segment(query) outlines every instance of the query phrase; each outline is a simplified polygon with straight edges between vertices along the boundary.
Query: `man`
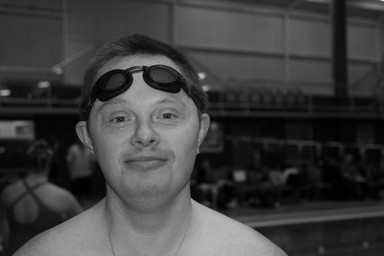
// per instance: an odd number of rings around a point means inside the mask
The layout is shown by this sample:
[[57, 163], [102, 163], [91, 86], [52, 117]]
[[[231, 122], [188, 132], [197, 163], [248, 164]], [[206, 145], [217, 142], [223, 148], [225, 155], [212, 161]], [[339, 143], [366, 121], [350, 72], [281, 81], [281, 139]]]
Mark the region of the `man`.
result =
[[15, 255], [114, 255], [118, 256], [123, 255], [252, 255], [274, 256], [285, 255], [277, 246], [252, 229], [220, 214], [191, 200], [189, 184], [190, 177], [199, 148], [207, 132], [210, 120], [205, 111], [207, 107], [207, 97], [199, 84], [198, 77], [185, 57], [168, 45], [141, 35], [132, 35], [108, 44], [100, 50], [86, 71], [85, 80], [80, 106], [82, 120], [76, 126], [77, 134], [86, 147], [93, 152], [106, 179], [107, 187], [107, 197], [90, 209], [61, 225], [35, 238]]

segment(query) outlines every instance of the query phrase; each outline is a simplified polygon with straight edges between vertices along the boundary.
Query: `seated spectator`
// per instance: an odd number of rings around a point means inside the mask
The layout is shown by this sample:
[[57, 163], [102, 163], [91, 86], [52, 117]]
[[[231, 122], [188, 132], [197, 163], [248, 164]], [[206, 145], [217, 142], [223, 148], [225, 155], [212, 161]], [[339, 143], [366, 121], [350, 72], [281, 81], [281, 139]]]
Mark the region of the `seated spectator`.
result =
[[252, 206], [256, 206], [260, 204], [260, 200], [258, 191], [262, 185], [265, 180], [267, 175], [262, 156], [259, 150], [254, 150], [252, 153], [250, 165], [248, 169], [243, 168], [243, 166], [239, 166], [239, 168], [235, 168], [233, 175], [234, 182], [235, 196], [237, 200], [238, 205], [243, 207]]
[[354, 160], [354, 158], [352, 154], [346, 154], [342, 163], [341, 164], [340, 168], [340, 172], [342, 179], [342, 187], [344, 187], [346, 192], [346, 199], [361, 199], [363, 195], [363, 187], [366, 180], [361, 174], [359, 171], [357, 164]]
[[40, 140], [33, 143], [28, 150], [29, 164], [30, 170], [26, 176], [5, 188], [2, 193], [1, 200], [1, 205], [5, 212], [6, 222], [6, 251], [10, 255], [30, 239], [43, 231], [48, 229], [77, 214], [82, 210], [74, 196], [67, 191], [48, 181], [48, 177], [50, 169], [53, 153], [47, 142]]
[[295, 167], [291, 167], [283, 168], [281, 164], [275, 163], [274, 165], [270, 166], [267, 170], [265, 177], [259, 182], [255, 184], [256, 190], [256, 196], [262, 206], [271, 206], [276, 208], [280, 206], [282, 203], [287, 201], [292, 198], [298, 199], [299, 193], [296, 193], [296, 187], [302, 182], [298, 180], [301, 173], [299, 169]]
[[281, 193], [284, 187], [285, 179], [282, 170], [277, 163], [271, 167], [266, 168], [266, 172], [263, 178], [255, 185], [255, 189], [256, 188], [254, 197], [258, 199], [260, 206], [268, 206], [279, 207], [281, 204]]
[[384, 199], [384, 157], [382, 156], [378, 164], [370, 163], [370, 164], [366, 166], [367, 182], [368, 184], [369, 194], [372, 198], [381, 200]]
[[230, 174], [229, 170], [225, 167], [219, 168], [214, 168], [211, 163], [208, 159], [204, 159], [201, 164], [196, 170], [194, 177], [193, 182], [194, 189], [192, 190], [194, 195], [194, 199], [199, 202], [206, 206], [213, 208], [225, 209], [228, 200], [230, 200], [232, 192]]
[[232, 177], [233, 183], [233, 191], [237, 206], [247, 206], [248, 202], [251, 198], [252, 192], [254, 188], [254, 184], [249, 184], [250, 178], [249, 171], [246, 170], [242, 168], [235, 168], [233, 171]]
[[310, 163], [306, 168], [305, 176], [306, 180], [305, 188], [306, 196], [311, 199], [321, 199], [325, 198], [330, 199], [332, 198], [332, 183], [329, 182], [326, 178], [325, 171], [325, 167], [322, 162], [320, 164]]
[[324, 179], [325, 183], [330, 185], [331, 197], [330, 199], [341, 199], [345, 198], [344, 194], [345, 194], [344, 188], [341, 187], [342, 181], [343, 179], [340, 172], [340, 162], [338, 158], [331, 154], [325, 154], [318, 164], [322, 171], [322, 176]]

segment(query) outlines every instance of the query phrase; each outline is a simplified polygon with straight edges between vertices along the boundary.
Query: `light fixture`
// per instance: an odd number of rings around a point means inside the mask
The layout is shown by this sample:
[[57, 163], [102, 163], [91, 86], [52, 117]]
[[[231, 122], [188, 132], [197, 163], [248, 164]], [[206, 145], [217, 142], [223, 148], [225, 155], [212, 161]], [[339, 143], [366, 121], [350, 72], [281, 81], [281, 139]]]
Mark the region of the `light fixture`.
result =
[[202, 85], [202, 89], [206, 92], [210, 91], [211, 90], [211, 86], [209, 85]]
[[200, 80], [204, 80], [207, 76], [208, 75], [204, 72], [199, 72], [198, 75]]
[[11, 91], [8, 89], [0, 89], [0, 96], [5, 97], [7, 97], [11, 95]]
[[37, 87], [43, 89], [41, 88], [46, 88], [50, 87], [50, 82], [48, 81], [40, 81], [39, 83], [38, 81]]

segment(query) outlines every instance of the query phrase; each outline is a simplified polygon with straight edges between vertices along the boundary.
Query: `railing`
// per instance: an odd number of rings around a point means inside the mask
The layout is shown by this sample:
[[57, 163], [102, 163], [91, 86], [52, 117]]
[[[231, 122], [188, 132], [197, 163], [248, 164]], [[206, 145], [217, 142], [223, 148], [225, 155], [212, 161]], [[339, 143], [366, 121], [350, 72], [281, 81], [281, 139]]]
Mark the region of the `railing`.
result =
[[18, 114], [49, 113], [59, 113], [68, 114], [77, 113], [78, 99], [54, 99], [50, 98], [42, 99], [15, 98], [0, 98], [0, 114]]
[[299, 91], [267, 91], [263, 92], [257, 91], [243, 91], [241, 92], [229, 91], [223, 92], [209, 92], [210, 100], [210, 112], [215, 115], [228, 116], [261, 116], [288, 115], [320, 117], [341, 117], [339, 116], [360, 118], [369, 117], [384, 117], [384, 102], [372, 97], [349, 97], [341, 99], [329, 96], [319, 96], [309, 95]]
[[0, 113], [6, 114], [29, 113], [77, 113], [77, 106], [79, 102], [80, 87], [76, 86], [49, 86], [46, 88], [34, 88], [29, 85], [23, 86], [12, 86], [12, 94], [8, 96], [0, 96]]
[[[340, 99], [329, 96], [317, 96], [307, 94], [297, 89], [284, 90], [253, 89], [248, 91], [244, 90], [208, 91], [210, 102], [209, 113], [213, 116], [233, 117], [256, 116], [275, 116], [288, 115], [302, 117], [335, 117], [380, 118], [384, 117], [384, 102], [375, 97], [349, 97]], [[77, 107], [79, 102], [80, 88], [69, 87], [67, 88], [63, 87], [59, 90], [56, 88], [49, 88], [39, 93], [30, 93], [14, 97], [0, 97], [0, 114], [35, 113], [77, 113]]]

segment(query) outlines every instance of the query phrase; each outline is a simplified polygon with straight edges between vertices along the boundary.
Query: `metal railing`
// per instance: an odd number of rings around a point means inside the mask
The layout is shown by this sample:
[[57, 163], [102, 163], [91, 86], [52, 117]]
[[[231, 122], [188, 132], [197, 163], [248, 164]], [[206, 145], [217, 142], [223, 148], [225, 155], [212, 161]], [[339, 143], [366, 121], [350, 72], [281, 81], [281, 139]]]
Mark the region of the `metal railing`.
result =
[[[231, 116], [235, 117], [252, 116], [276, 116], [287, 115], [307, 117], [309, 116], [330, 117], [356, 117], [360, 118], [369, 117], [381, 118], [384, 117], [384, 101], [371, 97], [349, 97], [340, 99], [329, 96], [320, 96], [310, 95], [297, 90], [284, 92], [278, 91], [214, 91], [208, 92], [210, 103], [209, 113], [214, 116]], [[23, 97], [0, 97], [0, 114], [5, 113], [11, 114], [24, 113], [71, 113], [76, 114], [79, 98], [74, 96], [68, 97], [63, 97], [53, 92], [42, 94], [43, 95]]]

